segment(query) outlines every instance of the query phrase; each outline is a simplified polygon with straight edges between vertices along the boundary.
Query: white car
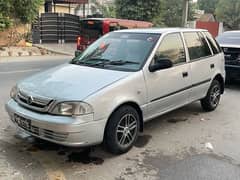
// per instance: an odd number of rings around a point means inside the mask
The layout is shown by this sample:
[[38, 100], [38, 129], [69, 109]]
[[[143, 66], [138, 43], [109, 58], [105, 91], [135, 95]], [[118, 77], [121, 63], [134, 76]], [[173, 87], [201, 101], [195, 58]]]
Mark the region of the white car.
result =
[[174, 29], [142, 29], [123, 30], [109, 33], [95, 42], [79, 56], [73, 59], [70, 63], [64, 64], [44, 72], [37, 74], [18, 83], [11, 91], [11, 99], [5, 106], [13, 123], [26, 133], [48, 141], [68, 146], [88, 146], [103, 143], [110, 152], [117, 154], [126, 152], [131, 148], [138, 137], [138, 133], [143, 131], [144, 122], [155, 118], [163, 114], [191, 103], [200, 100], [204, 110], [211, 111], [217, 107], [224, 90], [225, 73], [224, 66], [224, 56], [217, 43], [207, 31], [203, 30], [174, 28]]

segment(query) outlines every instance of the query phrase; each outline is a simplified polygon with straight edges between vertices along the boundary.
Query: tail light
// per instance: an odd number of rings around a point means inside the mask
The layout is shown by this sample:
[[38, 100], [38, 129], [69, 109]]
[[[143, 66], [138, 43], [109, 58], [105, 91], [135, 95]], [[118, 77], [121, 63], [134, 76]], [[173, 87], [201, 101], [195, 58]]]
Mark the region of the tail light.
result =
[[78, 36], [77, 39], [77, 49], [79, 50], [80, 49], [82, 37], [80, 36]]

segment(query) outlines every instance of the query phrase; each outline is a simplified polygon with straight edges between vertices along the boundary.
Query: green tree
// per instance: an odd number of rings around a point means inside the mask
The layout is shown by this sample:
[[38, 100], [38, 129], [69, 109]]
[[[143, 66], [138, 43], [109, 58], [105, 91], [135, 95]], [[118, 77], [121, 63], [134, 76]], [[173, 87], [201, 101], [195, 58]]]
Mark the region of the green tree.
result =
[[240, 28], [240, 0], [219, 0], [219, 2], [216, 9], [215, 13], [217, 17], [218, 20], [223, 22], [225, 26], [228, 26], [226, 27], [233, 30], [236, 29], [236, 30]]
[[98, 2], [100, 1], [94, 0], [91, 1], [96, 5], [98, 9], [102, 11], [103, 16], [106, 17], [112, 18], [116, 17], [116, 9], [115, 4], [112, 4], [104, 5], [100, 3]]
[[[183, 2], [176, 3], [176, 0], [163, 0], [162, 6], [162, 16], [163, 22], [166, 26], [171, 27], [178, 27], [182, 26], [183, 4]], [[194, 9], [194, 5], [191, 3], [189, 3], [189, 9], [188, 20], [193, 20]]]
[[9, 0], [0, 0], [0, 31], [1, 31], [9, 27], [11, 23], [11, 21], [8, 16], [9, 16], [10, 9], [11, 5]]
[[220, 0], [198, 0], [198, 7], [200, 10], [204, 10], [206, 12], [204, 13], [209, 13], [214, 14], [215, 12], [216, 7], [219, 1]]
[[38, 14], [40, 5], [43, 3], [43, 0], [11, 0], [12, 4], [11, 9], [11, 13], [13, 16], [13, 17], [18, 19], [23, 23], [29, 23], [33, 22]]
[[151, 21], [159, 14], [160, 10], [161, 0], [119, 0], [115, 0], [116, 10], [116, 16], [119, 18], [129, 19], [138, 20]]
[[22, 24], [31, 23], [32, 23], [38, 14], [39, 8], [42, 3], [43, 3], [43, 0], [0, 0], [0, 29], [2, 30], [5, 28], [7, 28], [12, 24], [24, 23]]

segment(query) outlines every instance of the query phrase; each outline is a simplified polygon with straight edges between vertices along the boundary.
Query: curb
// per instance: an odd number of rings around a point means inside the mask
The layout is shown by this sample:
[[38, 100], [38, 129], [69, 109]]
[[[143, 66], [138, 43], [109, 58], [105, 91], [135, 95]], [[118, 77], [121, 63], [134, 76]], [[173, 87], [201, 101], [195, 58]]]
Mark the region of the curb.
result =
[[59, 51], [54, 49], [43, 47], [42, 45], [38, 44], [34, 44], [31, 46], [35, 47], [49, 51], [53, 53], [60, 54], [60, 55], [73, 56], [73, 54], [65, 52]]

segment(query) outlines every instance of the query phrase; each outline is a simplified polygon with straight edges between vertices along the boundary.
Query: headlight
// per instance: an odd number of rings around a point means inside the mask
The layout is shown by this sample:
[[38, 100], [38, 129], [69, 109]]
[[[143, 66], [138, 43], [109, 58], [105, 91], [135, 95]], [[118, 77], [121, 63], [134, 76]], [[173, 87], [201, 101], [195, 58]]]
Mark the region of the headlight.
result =
[[10, 93], [10, 97], [15, 100], [16, 100], [17, 95], [18, 91], [18, 90], [17, 86], [15, 86], [11, 89]]
[[53, 114], [57, 115], [74, 116], [74, 115], [76, 116], [88, 114], [93, 113], [93, 109], [92, 108], [89, 104], [82, 102], [63, 102], [56, 105], [51, 112]]

